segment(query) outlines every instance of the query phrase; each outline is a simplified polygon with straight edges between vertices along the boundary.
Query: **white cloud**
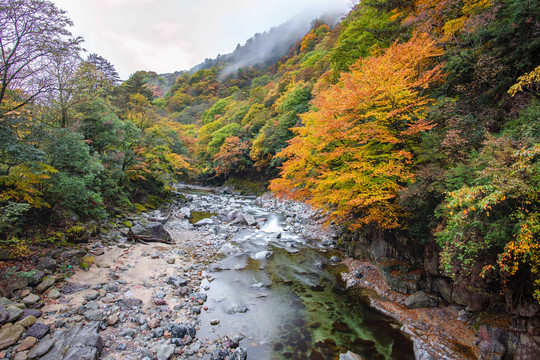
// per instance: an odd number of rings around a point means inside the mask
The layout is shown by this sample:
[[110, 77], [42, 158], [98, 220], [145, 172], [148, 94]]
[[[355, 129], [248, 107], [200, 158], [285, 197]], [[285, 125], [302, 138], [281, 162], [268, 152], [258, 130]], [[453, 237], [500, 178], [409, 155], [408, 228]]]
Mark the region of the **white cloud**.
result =
[[76, 35], [82, 35], [86, 40], [85, 46], [89, 52], [98, 53], [114, 64], [123, 78], [138, 70], [153, 70], [160, 73], [188, 69], [205, 59], [231, 52], [238, 43], [242, 44], [257, 32], [262, 32], [280, 24], [302, 13], [311, 12], [314, 17], [326, 10], [347, 10], [350, 0], [197, 0], [52, 0], [60, 8], [67, 10], [68, 16], [74, 20], [75, 26], [71, 31]]

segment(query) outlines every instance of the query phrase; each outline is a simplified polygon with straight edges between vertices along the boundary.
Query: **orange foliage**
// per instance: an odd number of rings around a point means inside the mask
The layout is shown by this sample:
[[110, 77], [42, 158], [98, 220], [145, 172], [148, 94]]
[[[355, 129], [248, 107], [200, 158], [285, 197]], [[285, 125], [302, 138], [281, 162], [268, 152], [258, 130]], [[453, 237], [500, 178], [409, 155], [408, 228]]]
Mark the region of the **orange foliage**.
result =
[[250, 145], [246, 142], [242, 142], [241, 139], [235, 136], [228, 136], [225, 140], [218, 153], [213, 157], [216, 162], [216, 171], [217, 175], [221, 175], [229, 173], [232, 173], [244, 170], [242, 163], [247, 157], [247, 153]]
[[351, 68], [351, 72], [342, 74], [338, 84], [320, 91], [313, 103], [318, 110], [309, 112], [302, 116], [304, 126], [295, 129], [297, 135], [278, 156], [287, 159], [281, 170], [281, 178], [272, 181], [271, 188], [278, 196], [307, 200], [313, 205], [330, 211], [334, 219], [350, 222], [351, 229], [372, 225], [387, 229], [399, 227], [402, 214], [397, 199], [398, 191], [408, 182], [413, 180], [412, 164], [414, 155], [411, 149], [419, 134], [433, 127], [425, 119], [426, 108], [432, 101], [420, 94], [433, 81], [440, 81], [442, 77], [440, 66], [433, 66], [434, 59], [443, 53], [427, 35], [421, 34], [413, 37], [409, 42], [402, 44], [395, 43], [381, 55], [358, 60]]

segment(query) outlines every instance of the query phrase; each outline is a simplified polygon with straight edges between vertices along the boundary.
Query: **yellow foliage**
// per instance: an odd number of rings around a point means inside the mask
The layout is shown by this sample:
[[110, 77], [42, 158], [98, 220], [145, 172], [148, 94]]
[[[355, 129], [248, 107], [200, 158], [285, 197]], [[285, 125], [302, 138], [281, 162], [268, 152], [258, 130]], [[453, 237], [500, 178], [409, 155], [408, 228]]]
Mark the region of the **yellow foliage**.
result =
[[0, 202], [9, 201], [29, 203], [33, 208], [50, 207], [42, 198], [42, 193], [40, 190], [40, 185], [44, 180], [49, 179], [51, 175], [57, 172], [55, 168], [49, 165], [40, 163], [32, 167], [25, 165], [20, 165], [12, 168], [9, 174], [4, 176], [0, 176], [0, 186], [4, 189], [0, 194]]

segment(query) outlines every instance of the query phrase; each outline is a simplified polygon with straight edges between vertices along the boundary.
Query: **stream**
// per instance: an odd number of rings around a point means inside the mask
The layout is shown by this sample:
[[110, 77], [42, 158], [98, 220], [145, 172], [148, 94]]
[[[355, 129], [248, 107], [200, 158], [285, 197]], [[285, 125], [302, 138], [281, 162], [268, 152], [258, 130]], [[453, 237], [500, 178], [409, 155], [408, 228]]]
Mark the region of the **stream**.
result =
[[269, 359], [339, 359], [340, 354], [351, 351], [367, 359], [414, 359], [412, 342], [399, 330], [399, 324], [369, 307], [366, 293], [360, 289], [346, 290], [339, 274], [347, 269], [337, 261], [343, 254], [299, 235], [288, 219], [291, 215], [264, 208], [251, 197], [212, 194], [204, 191], [184, 191], [193, 197], [193, 205], [201, 202], [227, 204], [241, 210], [259, 221], [259, 227], [241, 228], [227, 236], [227, 241], [219, 250], [217, 259], [208, 268], [208, 279], [201, 284], [201, 292], [208, 296], [205, 305], [209, 308], [199, 316], [200, 328], [197, 333], [198, 338], [213, 340], [226, 335], [239, 334], [240, 346], [247, 349], [248, 359], [256, 360]]

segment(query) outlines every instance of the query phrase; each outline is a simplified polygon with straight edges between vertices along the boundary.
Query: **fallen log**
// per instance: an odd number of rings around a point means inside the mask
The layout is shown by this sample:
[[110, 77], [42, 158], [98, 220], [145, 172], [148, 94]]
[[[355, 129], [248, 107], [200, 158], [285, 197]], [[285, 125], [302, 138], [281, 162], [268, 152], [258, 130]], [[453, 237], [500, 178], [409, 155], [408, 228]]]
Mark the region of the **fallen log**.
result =
[[150, 236], [142, 235], [136, 235], [131, 229], [126, 233], [121, 233], [122, 235], [126, 237], [128, 241], [138, 242], [143, 244], [148, 245], [148, 242], [157, 242], [164, 243], [169, 245], [173, 245], [174, 243], [173, 242], [158, 238], [154, 238]]

